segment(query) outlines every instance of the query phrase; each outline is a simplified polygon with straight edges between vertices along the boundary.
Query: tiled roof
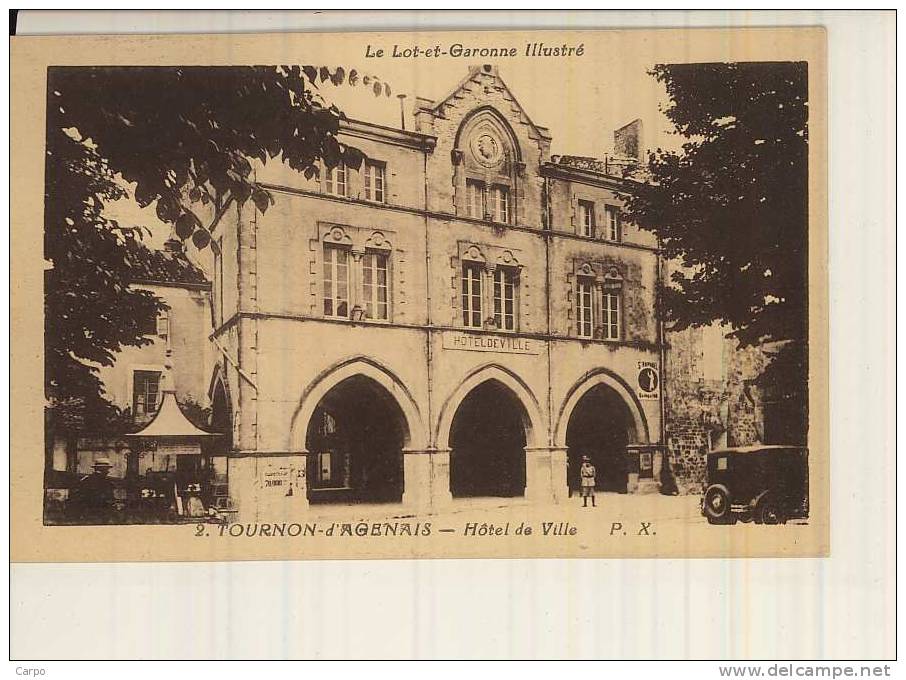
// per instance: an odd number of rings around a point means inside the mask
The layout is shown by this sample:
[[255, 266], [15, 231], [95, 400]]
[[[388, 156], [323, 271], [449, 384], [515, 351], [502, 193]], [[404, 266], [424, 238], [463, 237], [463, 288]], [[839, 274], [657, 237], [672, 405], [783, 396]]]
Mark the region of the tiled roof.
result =
[[141, 257], [136, 258], [137, 281], [166, 283], [201, 284], [208, 283], [207, 279], [202, 271], [187, 258], [184, 252], [170, 249], [158, 250], [145, 248]]

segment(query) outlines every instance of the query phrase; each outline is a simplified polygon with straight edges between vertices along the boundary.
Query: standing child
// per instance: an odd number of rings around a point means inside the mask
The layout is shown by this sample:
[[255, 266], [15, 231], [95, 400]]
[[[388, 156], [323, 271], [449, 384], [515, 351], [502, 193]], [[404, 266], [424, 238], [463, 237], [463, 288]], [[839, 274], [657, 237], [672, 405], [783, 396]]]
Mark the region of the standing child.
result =
[[581, 493], [583, 500], [583, 507], [587, 507], [588, 498], [591, 498], [592, 506], [595, 507], [595, 498], [594, 493], [596, 482], [596, 468], [591, 464], [589, 456], [583, 456], [580, 469], [581, 489]]

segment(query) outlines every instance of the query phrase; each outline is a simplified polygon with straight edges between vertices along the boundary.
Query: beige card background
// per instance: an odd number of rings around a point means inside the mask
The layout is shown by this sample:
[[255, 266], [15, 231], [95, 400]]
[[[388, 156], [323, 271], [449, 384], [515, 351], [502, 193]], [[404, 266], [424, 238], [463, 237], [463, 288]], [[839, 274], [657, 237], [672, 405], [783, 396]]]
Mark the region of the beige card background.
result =
[[[12, 326], [11, 559], [15, 562], [82, 562], [353, 558], [468, 557], [634, 557], [825, 556], [832, 554], [829, 498], [827, 242], [827, 121], [826, 34], [821, 28], [729, 30], [618, 30], [599, 32], [540, 32], [381, 34], [295, 34], [162, 37], [21, 37], [12, 39], [12, 273]], [[556, 78], [575, 83], [576, 101], [563, 103], [574, 110], [583, 92], [602, 70], [614, 64], [617, 74], [628, 59], [643, 63], [725, 61], [809, 61], [810, 117], [810, 412], [811, 518], [808, 525], [781, 527], [713, 527], [701, 522], [641, 540], [604, 540], [607, 527], [591, 525], [574, 504], [543, 520], [578, 522], [583, 540], [514, 537], [471, 541], [458, 536], [437, 534], [412, 540], [359, 538], [343, 541], [316, 538], [275, 540], [196, 538], [194, 526], [42, 526], [43, 419], [42, 298], [42, 231], [44, 124], [47, 67], [51, 65], [217, 65], [307, 63], [342, 64], [373, 72], [391, 83], [427, 79], [457, 82], [469, 64], [482, 60], [445, 58], [429, 62], [386, 58], [365, 62], [365, 45], [421, 44], [522, 45], [530, 39], [554, 43], [585, 43], [584, 57], [547, 61], [520, 57], [498, 61], [505, 79], [509, 73], [536, 84], [534, 88], [514, 87], [515, 94], [531, 110], [533, 101], [545, 97], [544, 82]], [[556, 140], [585, 133], [544, 119]], [[496, 521], [519, 523], [526, 509], [516, 507], [499, 511]], [[657, 521], [656, 507], [634, 519]]]

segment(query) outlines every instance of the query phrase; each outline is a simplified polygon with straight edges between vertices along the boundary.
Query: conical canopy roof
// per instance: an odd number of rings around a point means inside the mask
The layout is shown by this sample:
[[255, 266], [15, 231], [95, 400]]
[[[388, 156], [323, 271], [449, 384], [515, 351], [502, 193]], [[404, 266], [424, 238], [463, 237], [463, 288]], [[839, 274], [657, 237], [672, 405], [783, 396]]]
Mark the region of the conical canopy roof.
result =
[[163, 395], [161, 405], [153, 419], [140, 431], [128, 434], [125, 436], [149, 438], [192, 438], [213, 437], [218, 435], [200, 429], [190, 422], [178, 405], [170, 372], [170, 366], [166, 366], [163, 378]]

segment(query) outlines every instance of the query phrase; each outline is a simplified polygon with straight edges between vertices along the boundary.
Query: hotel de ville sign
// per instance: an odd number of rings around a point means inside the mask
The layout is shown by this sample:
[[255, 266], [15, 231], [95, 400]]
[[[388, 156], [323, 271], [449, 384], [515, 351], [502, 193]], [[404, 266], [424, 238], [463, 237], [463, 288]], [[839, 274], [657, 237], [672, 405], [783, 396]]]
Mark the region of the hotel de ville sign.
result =
[[501, 334], [497, 335], [489, 334], [478, 334], [455, 331], [443, 333], [443, 348], [453, 350], [478, 351], [497, 353], [536, 355], [540, 354], [543, 345], [538, 340]]

